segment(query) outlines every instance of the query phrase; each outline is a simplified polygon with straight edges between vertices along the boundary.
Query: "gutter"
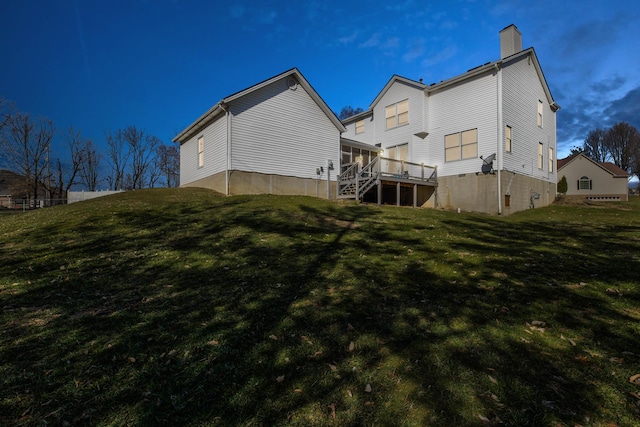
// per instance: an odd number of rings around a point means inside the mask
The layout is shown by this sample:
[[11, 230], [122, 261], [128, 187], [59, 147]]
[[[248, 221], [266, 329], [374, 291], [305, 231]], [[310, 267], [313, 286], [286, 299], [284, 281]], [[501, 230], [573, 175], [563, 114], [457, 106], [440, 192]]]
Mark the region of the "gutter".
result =
[[217, 106], [225, 112], [226, 120], [226, 139], [227, 149], [225, 175], [225, 195], [230, 196], [230, 177], [231, 155], [231, 115], [229, 111], [228, 106], [223, 103], [223, 101], [220, 101]]
[[504, 133], [503, 126], [503, 113], [502, 106], [503, 102], [502, 95], [502, 71], [500, 65], [496, 62], [495, 67], [497, 74], [497, 124], [498, 130], [497, 145], [497, 189], [498, 215], [502, 215], [501, 175], [501, 171], [503, 167], [503, 150], [504, 142], [503, 144]]

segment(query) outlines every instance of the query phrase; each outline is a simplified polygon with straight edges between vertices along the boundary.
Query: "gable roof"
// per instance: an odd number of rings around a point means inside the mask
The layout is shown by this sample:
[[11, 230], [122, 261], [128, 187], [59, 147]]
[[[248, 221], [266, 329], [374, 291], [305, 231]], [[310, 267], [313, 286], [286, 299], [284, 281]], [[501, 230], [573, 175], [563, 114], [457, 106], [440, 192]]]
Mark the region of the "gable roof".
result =
[[559, 171], [567, 165], [572, 162], [579, 157], [585, 158], [595, 165], [601, 168], [612, 175], [615, 178], [627, 178], [631, 175], [627, 172], [613, 163], [609, 162], [598, 162], [581, 152], [582, 153], [576, 153], [565, 158], [557, 160], [557, 170]]
[[426, 85], [421, 82], [416, 81], [394, 74], [372, 102], [369, 107], [369, 110], [373, 110], [375, 106], [391, 87], [394, 83], [399, 82], [409, 85], [421, 90], [425, 89]]
[[293, 68], [261, 82], [223, 98], [195, 121], [176, 136], [172, 141], [182, 143], [186, 141], [195, 133], [207, 125], [215, 118], [226, 111], [227, 104], [282, 79], [291, 77], [295, 78], [297, 84], [300, 84], [341, 133], [347, 131], [338, 118], [297, 68]]
[[362, 112], [342, 120], [342, 124], [347, 124], [372, 115], [373, 113], [373, 109], [394, 83], [401, 82], [414, 87], [421, 90], [425, 89], [426, 85], [421, 82], [413, 80], [394, 74], [374, 99], [369, 106], [367, 110], [362, 111]]
[[412, 86], [423, 89], [427, 95], [431, 93], [445, 88], [452, 85], [463, 82], [490, 71], [505, 67], [510, 63], [527, 56], [531, 58], [548, 101], [551, 108], [554, 112], [561, 108], [554, 100], [539, 62], [533, 46], [517, 53], [493, 62], [489, 62], [471, 69], [464, 73], [454, 77], [429, 85], [394, 74], [372, 102], [367, 110], [357, 115], [343, 120], [343, 123], [349, 123], [358, 117], [365, 116], [371, 113], [374, 107], [394, 83], [399, 81]]
[[546, 96], [551, 109], [555, 112], [561, 108], [554, 100], [545, 78], [536, 54], [534, 48], [530, 47], [517, 53], [496, 61], [486, 63], [471, 69], [464, 73], [444, 81], [432, 84], [426, 88], [428, 94], [452, 85], [475, 77], [484, 73], [508, 66], [509, 63], [516, 61], [525, 57], [529, 57], [533, 63]]
[[581, 153], [575, 153], [565, 158], [557, 160], [557, 168], [558, 170], [562, 168], [572, 160], [580, 154]]

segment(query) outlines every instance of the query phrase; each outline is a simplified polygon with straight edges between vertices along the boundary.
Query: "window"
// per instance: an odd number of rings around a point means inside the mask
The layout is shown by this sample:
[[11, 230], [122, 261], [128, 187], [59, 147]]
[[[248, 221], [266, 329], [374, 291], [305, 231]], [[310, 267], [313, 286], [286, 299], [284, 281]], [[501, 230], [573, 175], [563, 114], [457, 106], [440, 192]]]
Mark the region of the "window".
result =
[[200, 168], [204, 166], [204, 139], [201, 135], [198, 139], [198, 167]]
[[538, 101], [538, 110], [537, 123], [540, 128], [544, 127], [543, 126], [543, 103], [542, 101]]
[[512, 151], [512, 129], [510, 126], [506, 126], [505, 131], [505, 151], [511, 153]]
[[346, 165], [351, 163], [351, 148], [350, 146], [342, 145], [341, 156], [341, 163], [342, 165]]
[[549, 172], [553, 172], [554, 170], [554, 165], [553, 148], [549, 148], [548, 151], [548, 168]]
[[364, 131], [364, 120], [360, 120], [355, 123], [355, 133], [358, 134], [363, 133]]
[[385, 108], [386, 125], [386, 129], [392, 129], [403, 125], [408, 124], [408, 100], [404, 100], [399, 102], [395, 104], [390, 105]]
[[446, 162], [464, 159], [477, 158], [478, 141], [477, 134], [477, 129], [472, 129], [463, 132], [447, 135], [445, 137], [445, 160]]
[[378, 155], [378, 151], [357, 148], [345, 145], [341, 145], [341, 166], [350, 165], [357, 161], [361, 161], [363, 166], [365, 166]]
[[539, 142], [538, 149], [538, 169], [543, 169], [543, 143], [541, 142]]
[[578, 181], [578, 190], [591, 190], [592, 188], [592, 181], [586, 176], [582, 176]]

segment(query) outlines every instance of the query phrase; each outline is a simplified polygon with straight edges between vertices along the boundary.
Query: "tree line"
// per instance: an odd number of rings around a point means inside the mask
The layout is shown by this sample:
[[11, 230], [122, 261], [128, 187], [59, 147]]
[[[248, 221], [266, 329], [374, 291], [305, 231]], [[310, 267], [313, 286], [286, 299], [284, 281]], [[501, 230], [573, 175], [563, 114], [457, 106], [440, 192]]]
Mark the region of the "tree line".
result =
[[574, 147], [571, 151], [572, 155], [581, 152], [598, 162], [612, 162], [622, 169], [640, 178], [640, 132], [638, 129], [626, 122], [618, 122], [610, 128], [598, 128], [589, 132], [581, 147]]
[[151, 188], [156, 187], [175, 187], [179, 185], [179, 146], [165, 144], [157, 137], [135, 126], [104, 131], [104, 144], [99, 145], [90, 139], [83, 137], [81, 131], [70, 127], [65, 131], [57, 132], [53, 122], [46, 118], [34, 118], [30, 114], [18, 111], [11, 102], [0, 99], [0, 169], [6, 169], [19, 175], [22, 183], [12, 191], [29, 199], [36, 199], [44, 193], [51, 199], [65, 199], [68, 190], [75, 188], [94, 191], [106, 184], [110, 190]]

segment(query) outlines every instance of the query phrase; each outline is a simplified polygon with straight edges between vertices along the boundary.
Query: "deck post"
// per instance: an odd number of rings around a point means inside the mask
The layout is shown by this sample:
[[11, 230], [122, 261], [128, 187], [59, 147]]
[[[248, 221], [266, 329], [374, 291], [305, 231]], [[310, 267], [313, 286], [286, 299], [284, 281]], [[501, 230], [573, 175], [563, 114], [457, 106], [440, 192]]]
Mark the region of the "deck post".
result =
[[382, 183], [380, 179], [378, 177], [377, 182], [377, 199], [378, 205], [381, 205], [382, 203]]
[[360, 200], [359, 187], [360, 169], [360, 165], [359, 163], [355, 163], [357, 164], [356, 168], [355, 181], [356, 190], [355, 191], [356, 202]]
[[416, 208], [417, 208], [417, 195], [418, 193], [417, 188], [417, 184], [414, 184], [413, 189], [413, 207]]
[[397, 182], [396, 187], [397, 192], [396, 197], [396, 204], [399, 208], [400, 204], [401, 206], [400, 201], [400, 188], [401, 190], [400, 182]]

